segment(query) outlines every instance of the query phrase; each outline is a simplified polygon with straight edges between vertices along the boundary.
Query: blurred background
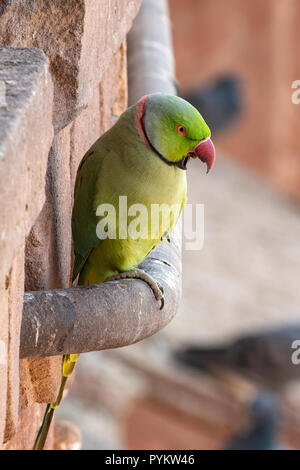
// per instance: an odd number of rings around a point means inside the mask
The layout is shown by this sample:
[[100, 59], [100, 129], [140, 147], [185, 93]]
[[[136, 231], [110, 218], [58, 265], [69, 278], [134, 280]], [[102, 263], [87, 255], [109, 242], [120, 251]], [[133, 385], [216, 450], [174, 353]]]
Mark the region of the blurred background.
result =
[[243, 0], [169, 0], [175, 58], [178, 93], [198, 107], [212, 129], [212, 136], [217, 149], [217, 163], [207, 178], [201, 166], [191, 163], [188, 173], [189, 203], [205, 203], [205, 241], [202, 251], [183, 251], [183, 297], [178, 315], [163, 331], [139, 344], [118, 350], [83, 354], [77, 366], [74, 382], [57, 414], [61, 418], [77, 424], [83, 433], [83, 449], [217, 449], [241, 445], [268, 448], [280, 446], [300, 449], [300, 366], [292, 363], [292, 342], [300, 338], [300, 294], [299, 283], [300, 261], [300, 143], [298, 135], [300, 106], [292, 103], [292, 82], [300, 78], [299, 47], [300, 3], [296, 0], [254, 0], [250, 2]]

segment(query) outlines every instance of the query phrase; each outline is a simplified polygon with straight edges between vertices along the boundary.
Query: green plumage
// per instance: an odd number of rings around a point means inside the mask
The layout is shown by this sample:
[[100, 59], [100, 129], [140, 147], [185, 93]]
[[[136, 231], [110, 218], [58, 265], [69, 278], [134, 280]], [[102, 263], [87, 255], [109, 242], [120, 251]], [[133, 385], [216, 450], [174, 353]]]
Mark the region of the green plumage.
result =
[[[107, 278], [120, 272], [129, 270], [137, 266], [160, 241], [163, 235], [171, 232], [176, 221], [171, 219], [170, 226], [165, 226], [162, 219], [156, 236], [150, 235], [145, 239], [122, 239], [118, 238], [101, 240], [97, 237], [96, 230], [100, 217], [96, 216], [96, 209], [101, 204], [112, 204], [116, 210], [118, 230], [119, 196], [127, 196], [128, 207], [137, 203], [142, 204], [150, 210], [151, 204], [179, 204], [181, 210], [186, 201], [186, 172], [174, 165], [169, 165], [143, 140], [137, 122], [137, 104], [127, 109], [112, 128], [98, 139], [84, 157], [79, 167], [76, 180], [72, 223], [75, 257], [73, 280], [79, 275], [79, 284], [92, 284], [102, 282]], [[151, 141], [155, 142], [155, 149], [160, 150], [160, 143], [165, 156], [173, 161], [179, 160], [202, 139], [211, 134], [200, 114], [189, 104], [179, 98], [160, 94], [148, 96], [144, 120], [145, 128], [151, 136]], [[187, 136], [183, 137], [176, 132], [176, 126], [183, 123], [187, 126]]]

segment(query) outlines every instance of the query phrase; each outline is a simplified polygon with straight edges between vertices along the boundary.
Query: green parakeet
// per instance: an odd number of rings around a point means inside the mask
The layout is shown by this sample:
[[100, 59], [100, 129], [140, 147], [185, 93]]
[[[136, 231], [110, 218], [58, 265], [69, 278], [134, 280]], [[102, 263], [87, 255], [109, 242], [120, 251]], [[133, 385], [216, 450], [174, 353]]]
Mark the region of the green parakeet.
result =
[[[75, 257], [73, 280], [79, 274], [79, 285], [92, 284], [101, 282], [116, 274], [134, 269], [161, 240], [164, 233], [171, 233], [176, 220], [170, 220], [170, 226], [163, 226], [163, 219], [157, 232], [154, 236], [150, 232], [150, 219], [149, 222], [149, 237], [141, 239], [118, 238], [118, 230], [120, 225], [119, 214], [119, 196], [127, 196], [127, 207], [137, 203], [146, 206], [150, 217], [152, 204], [177, 204], [181, 210], [186, 202], [186, 166], [188, 157], [197, 155], [208, 164], [209, 170], [214, 163], [214, 148], [210, 138], [210, 131], [204, 120], [197, 110], [181, 98], [157, 93], [142, 98], [137, 104], [127, 109], [113, 127], [96, 141], [82, 160], [77, 174], [72, 222]], [[108, 203], [114, 207], [116, 215], [117, 235], [115, 239], [99, 240], [96, 229], [100, 217], [96, 215], [97, 206]]]
[[[210, 131], [202, 116], [191, 104], [178, 97], [159, 93], [155, 93], [141, 98], [137, 104], [130, 107], [124, 112], [114, 126], [98, 139], [82, 159], [78, 169], [75, 187], [72, 227], [75, 257], [73, 273], [73, 282], [77, 277], [79, 285], [95, 284], [120, 277], [139, 277], [149, 284], [158, 300], [163, 300], [162, 292], [155, 281], [137, 267], [165, 236], [171, 233], [178, 217], [186, 201], [186, 167], [189, 159], [198, 157], [207, 164], [207, 171], [214, 165], [215, 151], [210, 136]], [[120, 196], [125, 197], [128, 208], [136, 204], [141, 205], [148, 210], [147, 229], [143, 237], [132, 237], [124, 232], [124, 220], [120, 220]], [[63, 362], [63, 379], [57, 402], [49, 405], [34, 448], [42, 448], [45, 440], [45, 435], [52, 419], [53, 411], [59, 404], [66, 379], [71, 374], [78, 355], [64, 355]], [[110, 205], [114, 210], [116, 217], [115, 237], [99, 237], [98, 224], [106, 214], [98, 212], [98, 208], [104, 205]], [[156, 231], [151, 230], [151, 206], [161, 204], [176, 205], [177, 209], [169, 219], [160, 216]], [[134, 217], [130, 215], [126, 221], [125, 230]]]

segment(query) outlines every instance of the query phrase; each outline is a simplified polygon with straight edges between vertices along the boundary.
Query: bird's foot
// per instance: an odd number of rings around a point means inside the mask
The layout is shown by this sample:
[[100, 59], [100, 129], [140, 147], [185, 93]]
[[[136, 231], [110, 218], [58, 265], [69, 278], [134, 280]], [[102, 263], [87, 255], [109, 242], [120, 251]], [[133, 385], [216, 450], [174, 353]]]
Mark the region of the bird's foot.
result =
[[105, 281], [110, 281], [126, 279], [140, 279], [147, 283], [152, 290], [156, 300], [161, 302], [160, 311], [164, 306], [164, 298], [163, 294], [164, 294], [163, 288], [157, 281], [144, 271], [141, 269], [137, 268], [130, 271], [122, 272], [116, 275], [110, 277]]

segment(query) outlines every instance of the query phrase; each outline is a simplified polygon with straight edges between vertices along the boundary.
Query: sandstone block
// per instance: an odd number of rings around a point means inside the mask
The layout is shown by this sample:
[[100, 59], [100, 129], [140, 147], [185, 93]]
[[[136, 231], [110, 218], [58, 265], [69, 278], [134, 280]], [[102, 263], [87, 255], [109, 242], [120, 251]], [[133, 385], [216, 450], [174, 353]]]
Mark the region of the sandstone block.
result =
[[81, 114], [75, 119], [71, 127], [71, 144], [70, 165], [70, 169], [72, 188], [74, 188], [77, 170], [79, 164], [82, 158], [91, 146], [100, 136], [102, 110], [100, 111], [99, 103], [100, 105], [99, 86], [94, 90], [94, 94], [87, 108], [83, 110]]
[[39, 0], [27, 2], [15, 0], [10, 7], [5, 9], [0, 19], [0, 33], [1, 43], [5, 45], [35, 47], [41, 48], [49, 58], [55, 87], [55, 96], [53, 120], [55, 129], [59, 130], [69, 124], [90, 101], [95, 89], [98, 85], [113, 56], [118, 50], [125, 37], [140, 6], [141, 0], [102, 0], [101, 4], [92, 0]]
[[69, 287], [71, 264], [71, 195], [73, 191], [70, 180], [70, 127], [66, 127], [55, 136], [50, 150], [46, 178], [46, 200], [42, 210], [26, 241], [26, 271], [25, 290], [53, 289], [60, 287]]
[[124, 112], [127, 107], [128, 98], [127, 87], [127, 70], [126, 43], [124, 40], [118, 52], [113, 56], [109, 66], [103, 76], [103, 79], [100, 84], [100, 96], [101, 118], [101, 134], [108, 130], [113, 125], [120, 115]]
[[0, 110], [0, 179], [2, 183], [0, 189], [1, 210], [0, 215], [0, 285], [4, 282], [13, 260], [18, 250], [23, 244], [25, 236], [29, 231], [43, 205], [45, 198], [44, 184], [48, 155], [53, 133], [51, 120], [52, 110], [52, 85], [48, 70], [48, 62], [42, 51], [38, 50], [3, 48], [0, 52], [0, 83], [2, 84], [3, 98]]
[[[18, 433], [9, 441], [4, 445], [3, 450], [31, 450], [33, 446], [36, 436], [37, 431], [39, 428], [44, 415], [45, 405], [35, 404], [21, 410], [20, 411], [19, 418]], [[53, 437], [54, 426], [51, 426], [49, 432], [48, 437], [45, 444], [45, 450], [49, 450], [53, 449]]]
[[7, 364], [8, 368], [7, 383], [7, 403], [6, 416], [5, 441], [11, 438], [17, 432], [19, 404], [19, 357], [20, 335], [20, 331], [22, 315], [24, 288], [24, 245], [15, 258], [9, 273], [8, 280], [8, 311], [9, 333], [8, 349]]
[[[1, 205], [0, 222], [0, 283], [1, 289], [0, 298], [1, 310], [0, 343], [1, 354], [0, 375], [1, 384], [0, 389], [0, 441], [2, 442], [5, 420], [6, 424], [5, 439], [9, 438], [16, 432], [18, 416], [19, 371], [18, 367], [19, 353], [19, 337], [24, 289], [24, 240], [43, 205], [45, 197], [44, 184], [48, 154], [53, 135], [52, 114], [53, 89], [48, 67], [48, 61], [43, 52], [36, 49], [25, 49], [1, 48], [0, 53], [0, 178], [2, 183], [0, 190]], [[5, 411], [6, 399], [7, 407]]]
[[[70, 126], [57, 133], [54, 139], [49, 156], [46, 181], [46, 201], [42, 210], [26, 241], [26, 290], [53, 289], [57, 287], [69, 287], [70, 282], [72, 241], [71, 228], [71, 196], [72, 192], [70, 178]], [[27, 399], [29, 403], [37, 402], [42, 403], [52, 402], [56, 400], [61, 378], [61, 356], [56, 357], [27, 359], [26, 364], [28, 375], [26, 381]], [[36, 341], [40, 340], [37, 336]]]
[[74, 187], [77, 169], [81, 159], [95, 141], [106, 131], [110, 128], [126, 108], [127, 104], [126, 42], [124, 40], [117, 53], [113, 55], [108, 68], [104, 74], [100, 85], [95, 89], [94, 94], [87, 108], [75, 119], [71, 129], [71, 154], [70, 167], [72, 187]]
[[23, 403], [26, 406], [30, 405], [35, 402], [40, 403], [50, 403], [56, 400], [61, 379], [61, 368], [62, 360], [61, 356], [54, 356], [56, 357], [21, 359], [24, 379], [22, 385], [23, 389], [22, 392], [24, 396], [23, 399]]

